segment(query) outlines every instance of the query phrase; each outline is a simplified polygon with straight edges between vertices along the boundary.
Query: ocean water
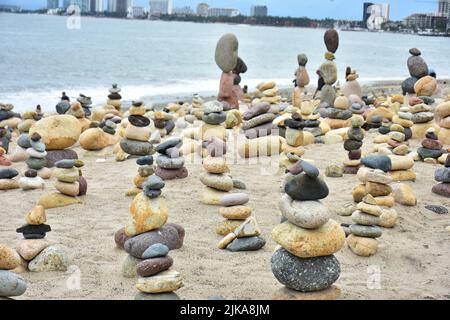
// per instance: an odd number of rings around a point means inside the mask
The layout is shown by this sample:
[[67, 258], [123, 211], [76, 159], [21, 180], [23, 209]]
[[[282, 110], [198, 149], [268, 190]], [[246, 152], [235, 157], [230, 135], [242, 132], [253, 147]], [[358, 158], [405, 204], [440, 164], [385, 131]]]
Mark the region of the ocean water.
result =
[[[247, 84], [251, 89], [263, 80], [275, 80], [281, 86], [291, 86], [297, 64], [297, 53], [306, 53], [310, 59], [307, 66], [313, 84], [317, 81], [315, 72], [324, 59], [323, 29], [283, 28], [240, 25], [105, 19], [81, 17], [79, 30], [67, 28], [67, 17], [0, 13], [0, 101], [13, 103], [18, 111], [30, 110], [40, 103], [45, 111], [53, 111], [62, 90], [74, 98], [80, 93], [91, 96], [95, 105], [104, 103], [111, 83], [117, 82], [121, 86], [124, 100], [146, 98], [150, 103], [170, 98], [187, 97], [194, 93], [208, 95], [217, 93], [221, 71], [214, 63], [215, 44], [222, 34], [232, 32], [238, 36], [240, 43], [239, 53], [248, 66], [248, 72], [242, 76], [242, 84]], [[336, 54], [340, 80], [344, 78], [346, 65], [358, 70], [361, 81], [388, 80], [404, 79], [408, 74], [406, 63], [409, 47], [419, 47], [425, 59], [441, 78], [450, 78], [450, 39], [397, 34], [341, 31], [340, 36], [340, 47]]]

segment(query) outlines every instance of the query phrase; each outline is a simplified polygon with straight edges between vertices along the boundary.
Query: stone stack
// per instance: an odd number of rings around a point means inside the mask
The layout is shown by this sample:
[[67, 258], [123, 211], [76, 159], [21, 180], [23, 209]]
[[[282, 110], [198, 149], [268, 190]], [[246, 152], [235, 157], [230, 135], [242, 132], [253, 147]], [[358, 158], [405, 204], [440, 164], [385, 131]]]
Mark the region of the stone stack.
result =
[[320, 200], [326, 198], [329, 193], [327, 185], [319, 175], [319, 170], [310, 163], [303, 161], [299, 171], [296, 175], [291, 174], [284, 188], [285, 194], [280, 203], [280, 209], [283, 215], [283, 223], [275, 227], [272, 232], [272, 237], [281, 247], [272, 255], [271, 264], [272, 271], [278, 281], [286, 286], [275, 294], [274, 298], [279, 300], [336, 299], [340, 296], [340, 289], [332, 285], [340, 276], [340, 263], [333, 254], [341, 249], [345, 242], [345, 233], [338, 223], [330, 218], [332, 213]]
[[87, 190], [87, 181], [82, 175], [80, 168], [84, 166], [83, 161], [79, 160], [67, 159], [56, 162], [56, 167], [53, 172], [53, 176], [58, 180], [54, 184], [54, 186], [58, 192], [45, 195], [41, 197], [38, 204], [47, 209], [67, 206], [69, 205], [81, 203], [81, 201], [78, 197], [86, 194]]
[[153, 153], [153, 145], [148, 141], [151, 135], [150, 124], [150, 119], [144, 116], [146, 113], [146, 108], [142, 101], [133, 101], [129, 112], [128, 123], [124, 137], [121, 141], [120, 144], [121, 149], [127, 154], [135, 156], [145, 156]]
[[34, 170], [38, 171], [39, 176], [47, 179], [50, 178], [49, 175], [44, 172], [42, 175], [42, 171], [48, 171], [47, 164], [47, 160], [46, 158], [47, 154], [46, 149], [46, 145], [43, 143], [41, 135], [36, 132], [29, 136], [30, 147], [26, 149], [28, 155], [28, 159], [26, 161], [28, 168]]
[[425, 138], [421, 142], [421, 147], [417, 151], [419, 158], [428, 163], [432, 163], [436, 164], [438, 158], [442, 156], [445, 152], [442, 142], [439, 141], [434, 128], [429, 128], [426, 133]]
[[109, 93], [107, 101], [107, 105], [113, 106], [117, 111], [120, 111], [121, 109], [122, 103], [121, 98], [122, 100], [121, 94], [120, 96], [121, 89], [115, 82], [109, 90]]
[[85, 96], [84, 94], [80, 94], [77, 100], [81, 105], [84, 112], [85, 117], [88, 118], [90, 117], [92, 113], [91, 114], [92, 102], [91, 97]]
[[303, 120], [301, 115], [298, 113], [293, 113], [290, 119], [286, 119], [284, 122], [285, 130], [285, 140], [282, 145], [282, 149], [283, 151], [280, 155], [280, 166], [288, 168], [297, 163], [304, 154], [306, 150], [303, 148], [304, 140], [304, 134], [303, 130], [308, 124], [312, 124], [315, 120]]
[[280, 104], [283, 100], [278, 91], [278, 89], [276, 85], [276, 82], [272, 81], [268, 82], [266, 82], [258, 84], [254, 93], [254, 94], [256, 98], [254, 102], [252, 103], [266, 102], [272, 105], [276, 105]]
[[227, 102], [231, 108], [238, 109], [239, 107], [239, 99], [234, 88], [235, 77], [232, 72], [235, 68], [237, 66], [239, 57], [238, 54], [239, 43], [237, 37], [233, 34], [229, 33], [222, 36], [217, 43], [215, 53], [215, 62], [222, 71], [222, 72], [218, 97], [218, 101]]
[[306, 68], [306, 65], [308, 61], [306, 54], [299, 54], [297, 57], [298, 64], [299, 66], [295, 73], [295, 81], [294, 79], [295, 87], [292, 96], [292, 105], [296, 108], [300, 109], [302, 105], [302, 94], [304, 93], [305, 87], [309, 85], [310, 81], [309, 75]]
[[11, 298], [9, 297], [15, 297], [23, 295], [27, 289], [27, 285], [25, 279], [15, 273], [21, 265], [21, 260], [18, 254], [12, 249], [6, 246], [7, 245], [0, 244], [0, 300], [6, 300]]
[[[202, 192], [202, 201], [204, 204], [219, 205], [221, 197], [233, 190], [234, 186], [233, 180], [229, 174], [228, 175], [229, 170], [224, 156], [219, 154], [215, 154], [207, 156], [203, 161], [203, 166], [206, 171], [200, 175], [200, 180], [205, 187]], [[240, 205], [245, 204], [248, 200], [248, 196], [245, 203], [240, 203]]]
[[[403, 95], [410, 94], [417, 94], [419, 96], [425, 95], [430, 96], [433, 94], [437, 87], [437, 83], [435, 79], [429, 75], [430, 71], [426, 62], [421, 56], [421, 51], [416, 48], [411, 48], [408, 52], [412, 55], [408, 58], [407, 65], [410, 75], [402, 84]], [[421, 80], [419, 83], [419, 79]]]
[[436, 122], [439, 125], [440, 129], [438, 135], [439, 140], [445, 145], [450, 145], [450, 101], [448, 101], [438, 105], [435, 110], [435, 114]]
[[347, 97], [343, 96], [338, 96], [335, 100], [331, 106], [331, 107], [327, 108], [327, 115], [328, 119], [323, 120], [330, 126], [331, 129], [337, 129], [349, 126], [350, 122], [350, 118], [353, 116], [353, 112], [350, 108], [351, 104]]
[[435, 180], [440, 183], [432, 187], [432, 192], [438, 195], [448, 198], [450, 198], [450, 155], [447, 155], [444, 167], [438, 168], [435, 172]]
[[[226, 249], [232, 252], [251, 251], [255, 251], [260, 249], [265, 246], [266, 241], [261, 237], [261, 231], [255, 218], [250, 216], [252, 212], [252, 208], [242, 205], [239, 206], [223, 207], [218, 210], [222, 217], [228, 219], [217, 225], [216, 232], [220, 235], [225, 236], [218, 245], [219, 249]], [[235, 225], [239, 225], [236, 228]]]
[[[205, 123], [201, 125], [199, 135], [200, 140], [202, 140], [204, 144], [208, 141], [212, 139], [217, 139], [223, 141], [227, 141], [227, 132], [223, 124], [226, 120], [226, 116], [223, 110], [223, 103], [216, 101], [209, 101], [203, 105], [203, 114], [202, 118]], [[203, 150], [205, 147], [203, 145]]]
[[364, 118], [358, 115], [354, 115], [351, 119], [351, 128], [348, 129], [347, 134], [347, 138], [344, 143], [344, 147], [347, 152], [348, 150], [348, 160], [344, 160], [344, 166], [343, 170], [345, 174], [357, 174], [360, 167], [361, 162], [360, 161], [362, 153], [361, 148], [363, 143], [364, 135], [364, 130], [361, 128], [364, 124]]
[[244, 94], [243, 90], [240, 85], [242, 78], [241, 79], [241, 74], [246, 73], [248, 69], [247, 66], [243, 60], [239, 57], [238, 57], [236, 65], [232, 71], [232, 73], [234, 77], [233, 86], [233, 90], [235, 95], [238, 99], [238, 101], [243, 101], [244, 99]]
[[16, 169], [12, 168], [0, 168], [0, 190], [7, 190], [16, 189], [20, 188], [18, 181], [13, 178], [18, 177], [19, 173]]
[[35, 122], [40, 120], [43, 116], [43, 113], [40, 105], [37, 105], [35, 111], [31, 112], [23, 112], [22, 117], [23, 121], [18, 125], [18, 129], [20, 133], [28, 133], [30, 128]]
[[333, 86], [337, 80], [337, 67], [334, 61], [336, 52], [338, 48], [339, 44], [339, 36], [337, 31], [333, 29], [325, 31], [324, 40], [325, 44], [328, 51], [325, 55], [326, 62], [321, 65], [318, 72], [320, 77], [323, 81], [324, 85], [321, 89], [321, 93], [320, 98], [321, 103], [329, 106], [333, 106], [336, 98], [336, 91]]
[[376, 199], [368, 193], [357, 206], [357, 210], [352, 215], [352, 219], [355, 224], [349, 226], [350, 234], [347, 239], [347, 243], [352, 252], [359, 256], [368, 257], [374, 255], [378, 249], [378, 242], [377, 238], [381, 237], [382, 231], [373, 220], [379, 220], [383, 210], [377, 204]]
[[159, 154], [156, 158], [156, 162], [157, 166], [155, 172], [155, 174], [164, 180], [182, 179], [188, 177], [188, 172], [185, 166], [185, 160], [180, 149], [183, 143], [181, 139], [177, 138], [172, 138], [158, 145], [155, 150]]
[[267, 102], [261, 102], [251, 107], [248, 111], [243, 114], [243, 123], [242, 128], [244, 132], [247, 139], [254, 139], [259, 137], [266, 136], [270, 135], [275, 127], [272, 122], [276, 117], [276, 115], [270, 112], [270, 104]]
[[[361, 101], [362, 95], [362, 89], [358, 81], [359, 75], [358, 75], [356, 70], [352, 69], [349, 74], [346, 75], [346, 82], [342, 87], [342, 91], [345, 96], [350, 100], [352, 101], [352, 110], [352, 112], [355, 108], [354, 113], [360, 114], [359, 113], [361, 110], [362, 104], [361, 106], [362, 99]], [[355, 105], [354, 107], [353, 105], [358, 103], [359, 107], [359, 108]]]
[[412, 156], [408, 154], [410, 152], [408, 143], [406, 138], [407, 138], [403, 127], [397, 124], [393, 124], [390, 131], [389, 135], [389, 139], [387, 142], [390, 148], [389, 151], [393, 154], [388, 155], [391, 160], [391, 167], [390, 174], [394, 181], [416, 181], [416, 173], [412, 169], [414, 165], [414, 161]]
[[116, 132], [117, 127], [117, 123], [114, 123], [116, 122], [109, 120], [107, 120], [100, 123], [100, 126], [104, 132], [110, 135], [114, 136]]
[[85, 110], [82, 105], [79, 101], [76, 101], [72, 103], [68, 111], [67, 109], [66, 115], [70, 115], [75, 117], [80, 123], [82, 130], [82, 132], [86, 130], [90, 127], [91, 122], [87, 117]]
[[397, 114], [393, 116], [392, 121], [393, 124], [398, 125], [404, 128], [405, 139], [406, 141], [412, 138], [412, 129], [411, 129], [414, 124], [412, 120], [413, 116], [413, 114], [411, 113], [409, 108], [404, 106], [400, 108], [398, 113]]
[[0, 128], [3, 128], [8, 127], [12, 129], [16, 129], [21, 121], [21, 115], [16, 113], [13, 110], [15, 105], [9, 104], [0, 103]]
[[21, 189], [27, 191], [25, 190], [44, 189], [45, 187], [45, 181], [39, 176], [38, 175], [38, 171], [31, 169], [28, 170], [24, 172], [24, 176], [19, 179], [19, 185]]
[[65, 92], [62, 92], [62, 95], [60, 101], [56, 106], [55, 108], [57, 113], [61, 115], [64, 115], [69, 109], [71, 105], [70, 103], [70, 99], [66, 94]]
[[16, 246], [16, 250], [17, 252], [23, 260], [22, 264], [24, 268], [32, 272], [67, 271], [69, 264], [69, 260], [64, 250], [53, 244], [45, 238], [46, 234], [51, 231], [50, 225], [45, 224], [47, 219], [44, 207], [40, 206], [36, 206], [25, 216], [26, 224], [16, 230], [16, 232], [23, 234], [24, 239], [21, 240]]
[[[204, 101], [203, 100], [200, 96], [199, 94], [194, 94], [192, 100], [190, 114], [193, 115], [196, 119], [201, 120], [202, 120], [203, 114], [203, 105]], [[189, 118], [191, 117], [186, 117], [186, 120], [191, 123], [193, 123], [194, 119]]]
[[[164, 180], [153, 174], [143, 185], [143, 191], [135, 197], [130, 207], [130, 215], [124, 229], [117, 231], [115, 235], [115, 241], [118, 247], [124, 249], [129, 255], [123, 265], [122, 272], [125, 277], [132, 277], [140, 276], [135, 287], [143, 294], [148, 294], [147, 299], [158, 298], [155, 294], [171, 293], [183, 286], [180, 273], [170, 269], [174, 260], [167, 255], [170, 250], [182, 248], [184, 237], [184, 229], [180, 226], [166, 222], [169, 214], [165, 198], [162, 194], [162, 190], [165, 186]], [[174, 293], [173, 296], [174, 300], [178, 298]]]
[[175, 126], [174, 118], [173, 114], [171, 114], [163, 110], [161, 111], [156, 111], [154, 112], [152, 117], [154, 124], [155, 128], [159, 131], [161, 137], [165, 137], [166, 135], [170, 135], [173, 130], [174, 130]]
[[126, 196], [135, 196], [141, 192], [143, 188], [143, 184], [150, 176], [154, 174], [153, 160], [153, 156], [142, 156], [137, 159], [136, 162], [139, 167], [138, 169], [138, 173], [135, 177], [133, 181], [135, 186], [127, 190]]
[[426, 131], [430, 128], [438, 128], [434, 122], [434, 114], [431, 110], [431, 107], [424, 103], [420, 103], [410, 107], [410, 112], [413, 114], [411, 120], [414, 123], [411, 129], [413, 133], [413, 138], [418, 139], [422, 139], [424, 136]]

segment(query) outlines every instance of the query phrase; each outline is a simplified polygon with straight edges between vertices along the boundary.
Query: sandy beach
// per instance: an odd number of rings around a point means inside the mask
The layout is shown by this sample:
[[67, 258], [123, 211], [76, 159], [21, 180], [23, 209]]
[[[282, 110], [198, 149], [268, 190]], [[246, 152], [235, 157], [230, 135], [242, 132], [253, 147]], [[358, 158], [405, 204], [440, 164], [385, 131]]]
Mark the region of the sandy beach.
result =
[[[232, 177], [245, 182], [254, 214], [262, 230], [267, 243], [263, 249], [255, 252], [235, 253], [216, 249], [221, 237], [215, 234], [215, 224], [222, 220], [217, 207], [204, 205], [199, 201], [199, 193], [202, 187], [199, 176], [203, 169], [201, 165], [187, 162], [189, 178], [167, 182], [164, 192], [169, 208], [169, 221], [180, 224], [187, 230], [183, 248], [170, 252], [175, 262], [173, 268], [182, 274], [184, 285], [177, 293], [181, 299], [205, 299], [216, 294], [227, 299], [269, 299], [281, 286], [271, 272], [270, 258], [277, 245], [270, 237], [271, 230], [279, 223], [281, 214], [278, 208], [283, 173], [281, 169], [275, 174], [264, 174], [265, 164], [236, 164], [231, 166]], [[86, 151], [76, 145], [74, 149], [85, 163], [83, 173], [89, 184], [87, 196], [82, 197], [83, 204], [47, 210], [47, 219], [53, 230], [47, 237], [63, 245], [73, 260], [68, 272], [36, 273], [22, 273], [28, 284], [27, 292], [17, 299], [133, 299], [137, 293], [135, 286], [136, 280], [124, 278], [120, 270], [127, 253], [116, 248], [113, 237], [115, 231], [124, 225], [132, 198], [125, 197], [126, 190], [132, 186], [137, 167], [135, 161], [116, 162], [111, 147], [98, 152]], [[449, 215], [439, 215], [426, 209], [425, 205], [438, 205], [450, 208], [450, 201], [431, 193], [431, 187], [435, 184], [434, 171], [439, 166], [416, 161], [414, 170], [417, 174], [416, 182], [409, 182], [418, 198], [417, 207], [407, 207], [396, 204], [399, 220], [394, 229], [384, 229], [377, 254], [369, 258], [357, 257], [346, 246], [335, 255], [341, 263], [342, 274], [336, 283], [342, 290], [341, 299], [450, 299], [450, 271], [448, 242], [450, 234], [445, 228], [450, 225]], [[40, 196], [54, 190], [52, 181], [47, 181], [45, 190], [24, 191], [20, 190], [0, 191], [1, 202], [0, 219], [0, 242], [13, 248], [22, 236], [14, 231], [23, 224], [25, 214], [36, 204]], [[341, 142], [333, 145], [318, 144], [306, 146], [306, 153], [302, 158], [312, 160], [323, 174], [328, 165], [341, 163], [347, 156]], [[331, 193], [323, 202], [335, 212], [347, 203], [352, 202], [351, 192], [357, 181], [356, 176], [346, 175], [342, 178], [325, 178]], [[365, 137], [363, 151], [368, 152], [373, 147], [372, 140], [378, 134], [370, 133]], [[351, 223], [351, 218], [334, 215], [332, 219], [344, 223]], [[379, 270], [379, 288], [372, 288], [370, 280], [377, 279]], [[13, 166], [21, 172], [27, 167], [23, 162]], [[419, 145], [419, 140], [411, 140], [411, 146], [414, 151]], [[231, 160], [235, 151], [227, 155]], [[378, 85], [374, 90], [387, 85]]]

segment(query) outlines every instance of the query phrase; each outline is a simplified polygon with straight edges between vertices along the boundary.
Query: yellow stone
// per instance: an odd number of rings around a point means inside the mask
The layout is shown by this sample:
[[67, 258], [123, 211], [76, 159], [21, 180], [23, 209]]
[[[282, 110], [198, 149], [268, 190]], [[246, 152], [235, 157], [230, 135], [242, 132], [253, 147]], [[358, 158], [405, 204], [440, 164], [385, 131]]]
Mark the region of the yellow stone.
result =
[[219, 209], [219, 213], [226, 219], [235, 220], [244, 220], [248, 218], [252, 213], [252, 208], [247, 206], [233, 206], [231, 207], [222, 207]]
[[393, 181], [415, 181], [417, 177], [417, 174], [411, 170], [400, 170], [396, 171], [393, 171], [389, 172], [390, 175], [393, 179]]
[[46, 221], [46, 215], [45, 210], [43, 206], [36, 206], [28, 212], [25, 218], [27, 224], [32, 225], [40, 225], [45, 223]]
[[144, 293], [161, 293], [172, 292], [177, 290], [183, 286], [181, 275], [180, 273], [174, 270], [168, 270], [149, 277], [139, 278], [135, 288]]
[[218, 235], [225, 236], [231, 233], [234, 233], [234, 229], [235, 230], [240, 226], [242, 225], [242, 220], [225, 220], [218, 223], [215, 230]]
[[347, 239], [347, 243], [352, 252], [359, 256], [368, 257], [373, 255], [377, 252], [378, 248], [378, 241], [375, 239], [364, 237], [354, 236], [356, 235], [351, 234]]
[[0, 270], [12, 270], [16, 268], [20, 265], [21, 262], [20, 257], [17, 253], [17, 252], [6, 246], [7, 245], [0, 244]]
[[49, 194], [44, 195], [38, 200], [38, 205], [40, 205], [47, 209], [62, 207], [63, 207], [75, 204], [80, 204], [81, 202], [80, 198], [68, 196], [60, 193], [51, 193]]
[[341, 291], [339, 287], [333, 285], [323, 290], [311, 292], [301, 292], [290, 289], [286, 287], [281, 288], [276, 292], [272, 298], [273, 300], [284, 301], [325, 301], [336, 300], [341, 296]]
[[303, 258], [309, 258], [321, 256], [325, 256], [333, 254], [341, 249], [345, 242], [345, 234], [341, 226], [335, 221], [330, 219], [328, 222], [317, 229], [311, 230], [300, 228], [288, 222], [277, 225], [272, 231], [271, 235], [274, 240], [285, 249], [294, 255]]
[[219, 242], [218, 247], [220, 249], [224, 249], [233, 241], [238, 237], [233, 233], [232, 232], [227, 235]]

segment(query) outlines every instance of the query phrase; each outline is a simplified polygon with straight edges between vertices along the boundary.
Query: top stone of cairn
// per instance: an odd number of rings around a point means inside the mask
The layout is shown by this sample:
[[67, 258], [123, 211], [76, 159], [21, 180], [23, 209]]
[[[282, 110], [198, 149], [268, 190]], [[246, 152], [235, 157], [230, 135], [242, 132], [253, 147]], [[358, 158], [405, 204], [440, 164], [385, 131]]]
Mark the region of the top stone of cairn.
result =
[[219, 40], [216, 46], [215, 57], [215, 61], [218, 66], [223, 72], [228, 73], [232, 71], [235, 67], [238, 61], [238, 51], [239, 43], [237, 37], [233, 34], [229, 33], [222, 36]]
[[338, 32], [334, 29], [330, 29], [326, 31], [324, 35], [324, 40], [326, 47], [329, 52], [336, 53], [337, 50], [339, 46], [339, 37]]

